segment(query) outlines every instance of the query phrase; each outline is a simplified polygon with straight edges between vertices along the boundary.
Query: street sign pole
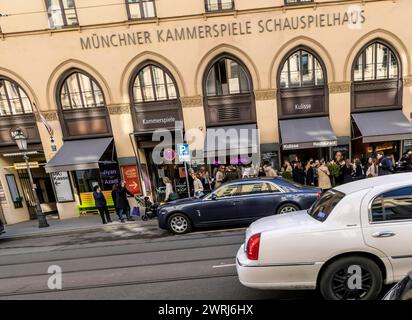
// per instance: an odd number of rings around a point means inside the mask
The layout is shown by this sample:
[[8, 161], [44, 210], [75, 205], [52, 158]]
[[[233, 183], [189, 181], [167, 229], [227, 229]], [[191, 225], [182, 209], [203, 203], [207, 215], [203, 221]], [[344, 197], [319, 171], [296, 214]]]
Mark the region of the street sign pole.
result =
[[189, 198], [191, 198], [191, 194], [190, 190], [189, 181], [187, 162], [189, 162], [191, 161], [190, 150], [189, 144], [180, 144], [176, 147], [178, 148], [178, 152], [179, 162], [183, 162], [184, 164], [185, 171], [186, 177], [187, 189]]
[[45, 216], [41, 208], [40, 202], [37, 193], [36, 187], [33, 179], [29, 162], [29, 158], [25, 153], [23, 157], [24, 158], [26, 165], [27, 170], [29, 177], [30, 182], [33, 192], [34, 199], [35, 201], [36, 214], [38, 221], [39, 225], [39, 229], [40, 228], [50, 227]]
[[189, 181], [188, 172], [187, 163], [188, 162], [184, 161], [184, 165], [186, 174], [186, 181], [187, 185], [188, 197], [191, 198], [190, 188]]

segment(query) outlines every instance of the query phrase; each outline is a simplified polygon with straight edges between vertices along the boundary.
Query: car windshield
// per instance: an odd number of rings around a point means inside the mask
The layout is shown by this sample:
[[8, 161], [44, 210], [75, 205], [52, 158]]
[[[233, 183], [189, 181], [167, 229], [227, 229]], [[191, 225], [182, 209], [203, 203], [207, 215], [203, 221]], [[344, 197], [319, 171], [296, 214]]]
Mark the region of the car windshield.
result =
[[322, 195], [311, 207], [307, 212], [311, 216], [317, 220], [322, 222], [326, 220], [332, 211], [339, 202], [344, 198], [345, 194], [335, 190], [329, 190]]

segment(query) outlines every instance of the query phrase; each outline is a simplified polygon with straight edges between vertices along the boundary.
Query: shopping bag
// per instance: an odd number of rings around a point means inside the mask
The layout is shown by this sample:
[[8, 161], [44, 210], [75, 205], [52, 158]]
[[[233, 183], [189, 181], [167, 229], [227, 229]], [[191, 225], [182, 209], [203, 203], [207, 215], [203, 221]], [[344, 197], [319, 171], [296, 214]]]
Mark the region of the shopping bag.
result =
[[136, 216], [140, 216], [140, 212], [139, 207], [134, 207], [133, 210], [133, 215]]

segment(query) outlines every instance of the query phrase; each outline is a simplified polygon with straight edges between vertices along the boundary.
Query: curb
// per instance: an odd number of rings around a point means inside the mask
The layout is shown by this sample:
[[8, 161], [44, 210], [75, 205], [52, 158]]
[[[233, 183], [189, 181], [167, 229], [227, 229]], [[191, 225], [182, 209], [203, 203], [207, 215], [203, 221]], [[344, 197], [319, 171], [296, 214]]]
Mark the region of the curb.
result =
[[26, 239], [30, 238], [49, 237], [59, 235], [64, 235], [71, 234], [77, 232], [87, 231], [106, 230], [111, 230], [126, 225], [133, 225], [143, 221], [140, 220], [136, 221], [132, 221], [123, 223], [119, 223], [115, 225], [103, 225], [83, 227], [67, 229], [42, 232], [27, 233], [19, 235], [20, 234], [8, 236], [6, 231], [3, 236], [0, 236], [0, 240]]

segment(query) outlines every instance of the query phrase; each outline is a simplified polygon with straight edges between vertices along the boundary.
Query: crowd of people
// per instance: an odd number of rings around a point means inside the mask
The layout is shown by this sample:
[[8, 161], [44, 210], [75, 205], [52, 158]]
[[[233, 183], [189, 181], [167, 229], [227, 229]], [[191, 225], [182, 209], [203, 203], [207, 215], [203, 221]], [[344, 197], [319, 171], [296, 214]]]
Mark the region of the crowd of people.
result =
[[369, 157], [365, 163], [358, 158], [352, 160], [344, 158], [341, 152], [336, 153], [334, 159], [326, 162], [324, 159], [318, 160], [310, 159], [304, 165], [301, 161], [296, 161], [292, 163], [286, 160], [283, 164], [280, 173], [284, 176], [288, 175], [284, 173], [289, 173], [290, 178], [296, 182], [305, 185], [318, 187], [324, 190], [330, 189], [334, 185], [338, 185], [362, 179], [392, 174], [399, 170], [408, 171], [412, 171], [412, 150], [404, 154], [398, 163], [396, 162], [393, 154], [386, 155], [382, 152], [375, 153], [376, 155]]
[[[358, 157], [352, 160], [344, 158], [342, 152], [336, 152], [334, 159], [327, 161], [323, 159], [310, 159], [305, 163], [299, 160], [293, 161], [285, 160], [280, 170], [276, 170], [269, 162], [265, 162], [262, 167], [255, 167], [252, 165], [220, 165], [215, 168], [211, 174], [205, 166], [201, 166], [196, 172], [192, 167], [188, 171], [189, 191], [192, 197], [200, 197], [220, 187], [223, 183], [244, 178], [259, 177], [266, 176], [271, 177], [282, 176], [303, 185], [318, 187], [324, 190], [328, 190], [334, 186], [362, 179], [395, 173], [398, 168], [393, 154], [389, 155], [379, 152], [374, 156], [369, 157], [364, 164]], [[166, 187], [164, 202], [175, 200], [178, 196], [174, 191], [172, 181], [166, 177], [162, 179]], [[404, 154], [397, 164], [407, 171], [412, 171], [412, 150]]]
[[[261, 176], [274, 177], [281, 176], [303, 185], [318, 187], [326, 191], [334, 186], [362, 179], [391, 174], [398, 170], [405, 171], [412, 171], [412, 149], [402, 156], [397, 164], [393, 155], [389, 155], [379, 152], [364, 163], [358, 158], [351, 160], [344, 158], [341, 152], [336, 153], [334, 159], [327, 161], [323, 159], [310, 159], [305, 163], [299, 160], [293, 161], [285, 160], [280, 170], [274, 169], [270, 163], [266, 161], [260, 168], [252, 165], [220, 165], [214, 168], [213, 172], [210, 174], [206, 166], [201, 166], [197, 171], [192, 168], [188, 168], [188, 183], [190, 196], [199, 198], [218, 188], [223, 184], [227, 182], [244, 178], [263, 177]], [[122, 222], [133, 220], [131, 216], [131, 210], [127, 196], [135, 196], [126, 189], [124, 180], [119, 184], [114, 185], [111, 194], [117, 215]], [[103, 224], [112, 223], [105, 196], [100, 187], [95, 185], [93, 195], [96, 206], [100, 214]], [[164, 202], [176, 200], [178, 196], [174, 189], [172, 180], [164, 176], [165, 193]]]

